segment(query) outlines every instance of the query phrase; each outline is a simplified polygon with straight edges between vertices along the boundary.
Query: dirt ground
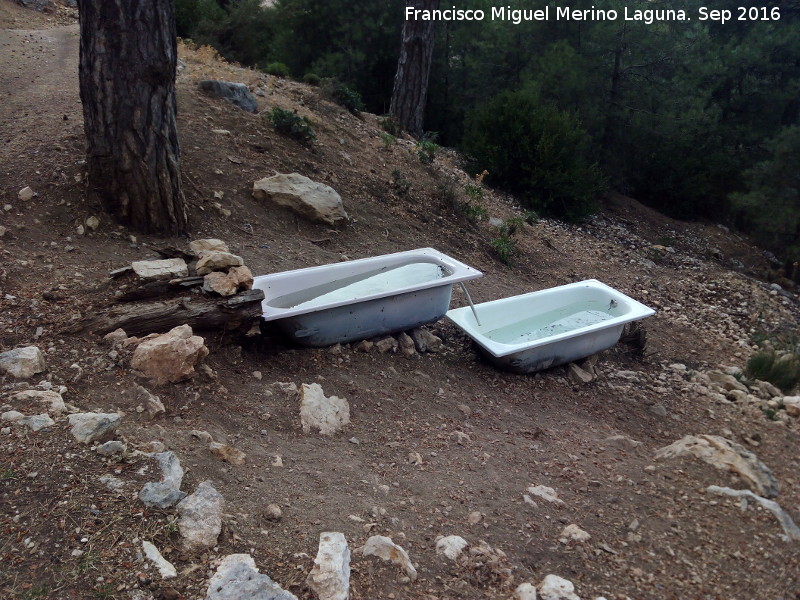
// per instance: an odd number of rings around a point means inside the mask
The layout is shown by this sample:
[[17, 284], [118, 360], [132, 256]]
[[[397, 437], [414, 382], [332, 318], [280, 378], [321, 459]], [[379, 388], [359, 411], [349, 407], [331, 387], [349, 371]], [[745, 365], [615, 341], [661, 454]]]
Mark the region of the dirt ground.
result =
[[[432, 165], [421, 164], [412, 140], [386, 141], [375, 115], [355, 116], [323, 98], [319, 89], [223, 64], [207, 52], [183, 48], [178, 93], [183, 176], [193, 229], [190, 239], [220, 237], [258, 274], [431, 246], [484, 272], [469, 288], [476, 303], [589, 278], [597, 278], [658, 310], [645, 324], [648, 342], [643, 355], [624, 343], [598, 355], [598, 379], [577, 386], [563, 366], [531, 376], [498, 371], [478, 358], [469, 340], [445, 320], [427, 327], [444, 340], [444, 351], [415, 356], [357, 352], [352, 344], [331, 350], [295, 348], [270, 333], [258, 344], [226, 345], [218, 333], [205, 332], [210, 371], [187, 382], [156, 388], [133, 375], [128, 364], [97, 336], [65, 334], [66, 328], [110, 303], [109, 271], [189, 241], [137, 234], [116, 225], [85, 197], [82, 115], [77, 82], [77, 29], [67, 9], [48, 17], [0, 0], [0, 244], [0, 351], [33, 344], [46, 351], [48, 370], [26, 383], [0, 378], [0, 405], [29, 414], [35, 407], [10, 403], [10, 395], [28, 386], [66, 386], [64, 400], [82, 409], [124, 413], [120, 435], [130, 449], [148, 450], [156, 439], [177, 454], [186, 472], [184, 491], [210, 479], [226, 500], [224, 527], [217, 547], [199, 556], [180, 551], [174, 510], [146, 509], [136, 496], [145, 482], [159, 479], [155, 461], [139, 452], [108, 459], [72, 439], [65, 419], [38, 433], [15, 425], [0, 435], [0, 599], [65, 598], [204, 598], [214, 560], [231, 553], [251, 553], [261, 571], [302, 599], [317, 597], [306, 585], [321, 531], [341, 531], [355, 550], [374, 534], [387, 535], [407, 550], [420, 575], [411, 583], [396, 566], [353, 552], [351, 599], [511, 599], [515, 585], [554, 573], [572, 581], [581, 599], [800, 599], [800, 553], [769, 512], [705, 492], [707, 485], [744, 487], [736, 477], [692, 459], [654, 460], [654, 451], [690, 434], [718, 434], [746, 445], [770, 468], [782, 487], [777, 502], [800, 521], [800, 425], [797, 418], [770, 419], [759, 407], [709, 397], [693, 380], [694, 374], [725, 367], [743, 368], [757, 337], [796, 331], [800, 314], [797, 295], [759, 279], [770, 266], [767, 257], [741, 236], [713, 224], [675, 222], [623, 196], [610, 196], [599, 215], [580, 227], [543, 219], [519, 232], [510, 266], [500, 262], [490, 242], [500, 234], [488, 217], [473, 224], [459, 210], [469, 180], [454, 152], [442, 150]], [[338, 230], [305, 221], [290, 212], [252, 199], [252, 183], [261, 177], [298, 171], [339, 191], [352, 222]], [[318, 139], [307, 146], [275, 133], [267, 120], [200, 93], [195, 82], [205, 77], [239, 81], [264, 91], [259, 108], [284, 107], [311, 118]], [[352, 423], [334, 437], [301, 433], [298, 402], [274, 382], [320, 383], [326, 394], [348, 399]], [[458, 534], [474, 545], [481, 539], [504, 552], [513, 583], [497, 568], [456, 565], [435, 553], [435, 539]], [[141, 382], [165, 402], [167, 416], [151, 421], [122, 392]], [[164, 581], [142, 560], [141, 540], [152, 541], [177, 568], [178, 578]], [[197, 429], [248, 454], [241, 467], [223, 462], [191, 435]], [[514, 199], [487, 190], [481, 203], [492, 219], [522, 215]], [[564, 504], [526, 503], [522, 496], [531, 484], [554, 487]], [[587, 542], [559, 542], [567, 524], [576, 524], [592, 536]], [[123, 485], [113, 492], [98, 479], [109, 473]], [[91, 215], [100, 218], [99, 228], [77, 233]], [[270, 521], [265, 507], [280, 504], [282, 520]], [[16, 193], [27, 185], [38, 195], [22, 202]], [[464, 306], [464, 297], [455, 289], [452, 306]]]

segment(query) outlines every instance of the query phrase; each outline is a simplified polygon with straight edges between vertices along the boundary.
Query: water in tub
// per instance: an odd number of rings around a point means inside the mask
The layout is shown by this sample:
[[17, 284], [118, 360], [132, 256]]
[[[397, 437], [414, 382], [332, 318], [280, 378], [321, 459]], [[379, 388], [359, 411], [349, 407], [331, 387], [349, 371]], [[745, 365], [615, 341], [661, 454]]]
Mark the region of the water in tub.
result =
[[350, 277], [332, 281], [273, 299], [268, 304], [277, 308], [313, 307], [354, 300], [373, 295], [383, 295], [387, 292], [443, 278], [451, 274], [446, 268], [435, 263], [415, 262], [409, 264], [393, 267], [385, 267]]
[[513, 345], [547, 338], [593, 325], [620, 315], [622, 311], [617, 301], [589, 301], [570, 304], [551, 311], [540, 314], [488, 331], [484, 335], [488, 338], [500, 343]]

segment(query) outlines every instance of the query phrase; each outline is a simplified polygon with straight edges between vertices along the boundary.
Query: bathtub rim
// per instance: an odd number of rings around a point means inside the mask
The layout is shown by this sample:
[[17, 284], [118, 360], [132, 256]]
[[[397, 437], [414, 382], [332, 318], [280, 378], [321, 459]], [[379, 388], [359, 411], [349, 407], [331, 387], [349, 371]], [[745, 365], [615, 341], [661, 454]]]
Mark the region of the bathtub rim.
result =
[[[267, 322], [321, 311], [347, 305], [356, 305], [362, 302], [396, 296], [402, 294], [458, 283], [483, 277], [482, 272], [459, 261], [433, 248], [426, 247], [416, 249], [309, 267], [267, 274], [254, 277], [253, 287], [264, 290], [265, 297], [262, 303], [262, 318]], [[356, 299], [343, 300], [307, 307], [280, 308], [268, 305], [270, 298], [279, 296], [279, 293], [268, 295], [266, 287], [259, 287], [260, 282], [268, 285], [270, 281], [280, 282], [280, 280], [298, 276], [306, 276], [333, 270], [334, 273], [363, 265], [378, 264], [382, 261], [397, 262], [414, 257], [424, 257], [448, 269], [452, 273], [445, 277], [412, 285], [407, 285], [383, 292], [366, 295]]]
[[631, 310], [625, 314], [591, 325], [545, 338], [514, 344], [507, 344], [491, 340], [475, 328], [473, 312], [469, 306], [448, 310], [445, 316], [492, 356], [503, 357], [534, 348], [541, 347], [569, 340], [581, 336], [642, 319], [653, 315], [656, 311], [597, 279], [588, 279], [576, 282], [476, 304], [475, 308], [480, 319], [480, 308], [514, 300], [532, 298], [548, 293], [567, 291], [571, 288], [595, 288], [608, 292], [616, 301], [623, 300], [631, 306]]

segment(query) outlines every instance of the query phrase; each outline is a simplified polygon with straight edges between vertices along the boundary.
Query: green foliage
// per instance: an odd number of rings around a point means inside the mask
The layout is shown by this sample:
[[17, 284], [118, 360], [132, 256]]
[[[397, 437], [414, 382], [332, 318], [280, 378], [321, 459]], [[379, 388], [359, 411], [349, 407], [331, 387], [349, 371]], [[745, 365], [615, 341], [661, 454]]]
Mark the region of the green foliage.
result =
[[739, 225], [752, 233], [765, 246], [784, 255], [790, 261], [800, 260], [800, 167], [800, 127], [794, 126], [785, 128], [767, 144], [768, 159], [758, 163], [744, 174], [748, 191], [734, 194], [732, 198]]
[[510, 237], [515, 235], [524, 228], [525, 221], [519, 217], [511, 217], [501, 224], [500, 228], [501, 235], [506, 235]]
[[540, 218], [537, 212], [532, 210], [528, 210], [523, 213], [523, 218], [526, 223], [532, 226], [536, 225], [539, 222]]
[[416, 145], [418, 158], [424, 164], [432, 164], [440, 147], [436, 142], [435, 144], [436, 134], [431, 132], [425, 135]]
[[508, 233], [501, 233], [500, 237], [493, 239], [490, 243], [501, 262], [507, 265], [511, 265], [513, 255], [516, 251], [516, 242]]
[[288, 66], [283, 63], [279, 62], [272, 62], [265, 65], [264, 71], [271, 75], [279, 77], [288, 77], [290, 73]]
[[361, 98], [360, 94], [343, 83], [335, 79], [328, 79], [323, 86], [323, 93], [333, 100], [333, 101], [342, 106], [352, 113], [357, 114], [365, 108]]
[[474, 223], [486, 219], [488, 216], [488, 210], [480, 204], [474, 204], [469, 202], [464, 205], [464, 214], [468, 221]]
[[800, 384], [800, 356], [793, 353], [779, 354], [772, 350], [760, 350], [752, 355], [748, 360], [745, 372], [749, 378], [770, 382], [785, 393], [789, 393]]
[[465, 192], [468, 197], [472, 200], [478, 201], [484, 198], [484, 192], [483, 188], [479, 185], [467, 183], [465, 187]]
[[402, 127], [395, 117], [392, 115], [386, 115], [378, 118], [379, 126], [385, 131], [393, 136], [397, 136], [401, 135], [402, 131]]
[[395, 136], [385, 132], [382, 132], [380, 137], [384, 147], [387, 149], [397, 143], [397, 139]]
[[392, 178], [392, 186], [400, 196], [404, 196], [408, 194], [412, 186], [412, 184], [398, 169], [394, 169], [391, 174]]
[[321, 77], [315, 73], [311, 72], [307, 72], [303, 78], [303, 82], [309, 85], [315, 86], [319, 86], [321, 82]]
[[276, 107], [275, 106], [269, 114], [269, 118], [277, 132], [305, 142], [310, 142], [316, 137], [310, 120], [306, 117], [302, 117], [293, 112]]
[[489, 171], [489, 180], [499, 186], [519, 194], [527, 205], [538, 211], [572, 221], [579, 221], [596, 211], [598, 197], [605, 189], [605, 181], [598, 167], [589, 160], [588, 148], [589, 140], [574, 115], [559, 110], [548, 103], [542, 102], [535, 90], [529, 88], [518, 92], [503, 92], [482, 107], [474, 111], [469, 119], [463, 148], [475, 159], [475, 166]]

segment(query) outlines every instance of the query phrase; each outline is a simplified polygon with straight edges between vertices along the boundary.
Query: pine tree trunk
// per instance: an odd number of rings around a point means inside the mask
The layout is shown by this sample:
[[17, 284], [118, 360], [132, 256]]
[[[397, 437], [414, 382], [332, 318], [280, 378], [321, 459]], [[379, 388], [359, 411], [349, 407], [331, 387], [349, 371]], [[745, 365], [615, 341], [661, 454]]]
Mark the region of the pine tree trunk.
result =
[[174, 6], [173, 0], [78, 0], [80, 20], [80, 90], [87, 141], [88, 185], [89, 200], [96, 200], [119, 221], [141, 231], [183, 233], [188, 227], [180, 176], [180, 153], [176, 123], [175, 77], [177, 53]]
[[[428, 21], [409, 19], [404, 22], [400, 55], [391, 99], [390, 112], [407, 131], [417, 137], [422, 136], [430, 70], [434, 46], [434, 21]], [[419, 9], [432, 10], [439, 8], [440, 0], [414, 0], [407, 5]]]

